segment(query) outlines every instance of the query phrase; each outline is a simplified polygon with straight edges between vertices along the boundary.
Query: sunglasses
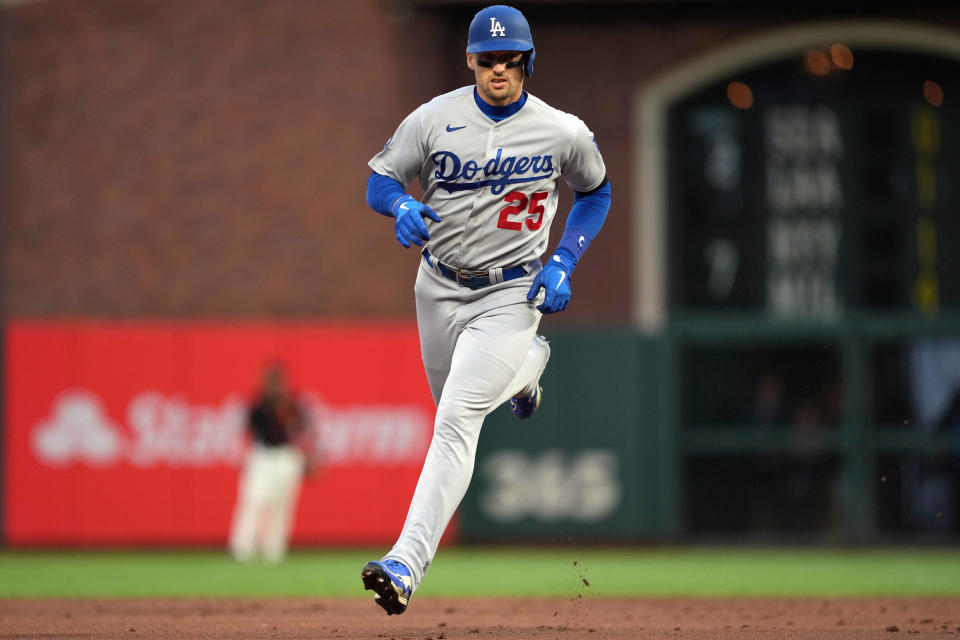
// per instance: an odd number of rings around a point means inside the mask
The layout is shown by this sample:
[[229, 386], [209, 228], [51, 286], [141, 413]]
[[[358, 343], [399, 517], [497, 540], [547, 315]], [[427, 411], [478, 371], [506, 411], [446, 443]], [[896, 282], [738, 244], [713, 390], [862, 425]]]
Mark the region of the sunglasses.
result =
[[505, 67], [509, 69], [519, 67], [524, 64], [524, 54], [520, 54], [518, 58], [511, 57], [510, 59], [500, 58], [496, 59], [489, 57], [479, 57], [475, 60], [477, 65], [484, 68], [490, 68], [501, 63], [505, 64]]

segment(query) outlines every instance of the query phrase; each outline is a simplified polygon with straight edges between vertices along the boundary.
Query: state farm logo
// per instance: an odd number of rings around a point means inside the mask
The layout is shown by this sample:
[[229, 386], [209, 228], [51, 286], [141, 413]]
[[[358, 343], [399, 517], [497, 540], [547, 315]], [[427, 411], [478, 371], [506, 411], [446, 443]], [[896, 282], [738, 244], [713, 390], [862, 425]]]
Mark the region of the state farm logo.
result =
[[38, 458], [52, 465], [61, 465], [75, 460], [98, 466], [111, 463], [119, 456], [124, 444], [119, 432], [119, 427], [106, 416], [100, 399], [94, 394], [84, 391], [73, 391], [61, 395], [54, 403], [50, 417], [39, 423], [33, 432], [32, 443], [34, 452]]
[[[31, 450], [37, 459], [46, 465], [57, 467], [75, 464], [103, 467], [125, 464], [142, 467], [162, 465], [199, 467], [221, 464], [237, 465], [242, 459], [246, 448], [246, 403], [238, 394], [229, 396], [216, 406], [192, 404], [180, 396], [146, 390], [132, 397], [126, 411], [127, 424], [116, 423], [108, 414], [100, 397], [90, 390], [69, 390], [56, 397], [47, 416], [35, 424], [30, 435]], [[424, 457], [432, 432], [432, 417], [417, 406], [330, 406], [313, 393], [304, 397], [307, 412], [314, 427], [310, 445], [325, 465], [420, 463]]]
[[395, 464], [420, 463], [425, 456], [433, 431], [433, 417], [418, 406], [377, 406], [363, 405], [347, 407], [336, 407], [325, 404], [319, 397], [309, 393], [304, 395], [307, 412], [314, 427], [315, 447], [325, 464]]

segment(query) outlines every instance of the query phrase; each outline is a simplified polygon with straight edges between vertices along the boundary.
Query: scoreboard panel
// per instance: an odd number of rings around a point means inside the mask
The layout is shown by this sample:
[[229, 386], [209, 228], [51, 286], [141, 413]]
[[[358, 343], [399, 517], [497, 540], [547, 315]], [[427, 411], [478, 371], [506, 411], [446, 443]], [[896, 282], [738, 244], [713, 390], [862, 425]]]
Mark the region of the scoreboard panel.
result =
[[960, 67], [955, 60], [925, 54], [877, 48], [847, 51], [848, 57], [838, 56], [836, 49], [826, 48], [784, 58], [721, 80], [673, 104], [668, 113], [667, 255], [668, 305], [672, 311], [738, 310], [763, 312], [775, 318], [832, 321], [853, 310], [935, 312], [960, 309]]

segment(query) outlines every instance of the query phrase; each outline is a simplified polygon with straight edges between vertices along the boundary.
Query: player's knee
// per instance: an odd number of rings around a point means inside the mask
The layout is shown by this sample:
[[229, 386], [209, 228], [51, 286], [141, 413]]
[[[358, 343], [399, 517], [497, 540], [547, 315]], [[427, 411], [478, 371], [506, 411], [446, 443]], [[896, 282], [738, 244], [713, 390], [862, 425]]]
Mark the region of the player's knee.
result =
[[461, 458], [467, 459], [471, 458], [477, 442], [479, 430], [479, 426], [474, 424], [479, 421], [468, 419], [464, 416], [444, 416], [439, 411], [435, 425], [433, 439], [433, 446], [448, 459]]

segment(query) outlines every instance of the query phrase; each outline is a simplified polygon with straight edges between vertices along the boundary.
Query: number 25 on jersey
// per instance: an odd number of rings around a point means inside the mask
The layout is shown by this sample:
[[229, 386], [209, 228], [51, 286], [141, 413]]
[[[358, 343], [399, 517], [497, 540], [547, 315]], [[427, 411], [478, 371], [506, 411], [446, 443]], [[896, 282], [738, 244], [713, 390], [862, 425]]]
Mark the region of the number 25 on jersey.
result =
[[[541, 202], [550, 195], [548, 191], [535, 192], [530, 197], [519, 191], [513, 191], [504, 196], [504, 201], [512, 203], [500, 210], [498, 221], [498, 228], [517, 231], [521, 230], [524, 224], [532, 231], [538, 230], [542, 226], [545, 209]], [[527, 214], [525, 218], [512, 216]]]

